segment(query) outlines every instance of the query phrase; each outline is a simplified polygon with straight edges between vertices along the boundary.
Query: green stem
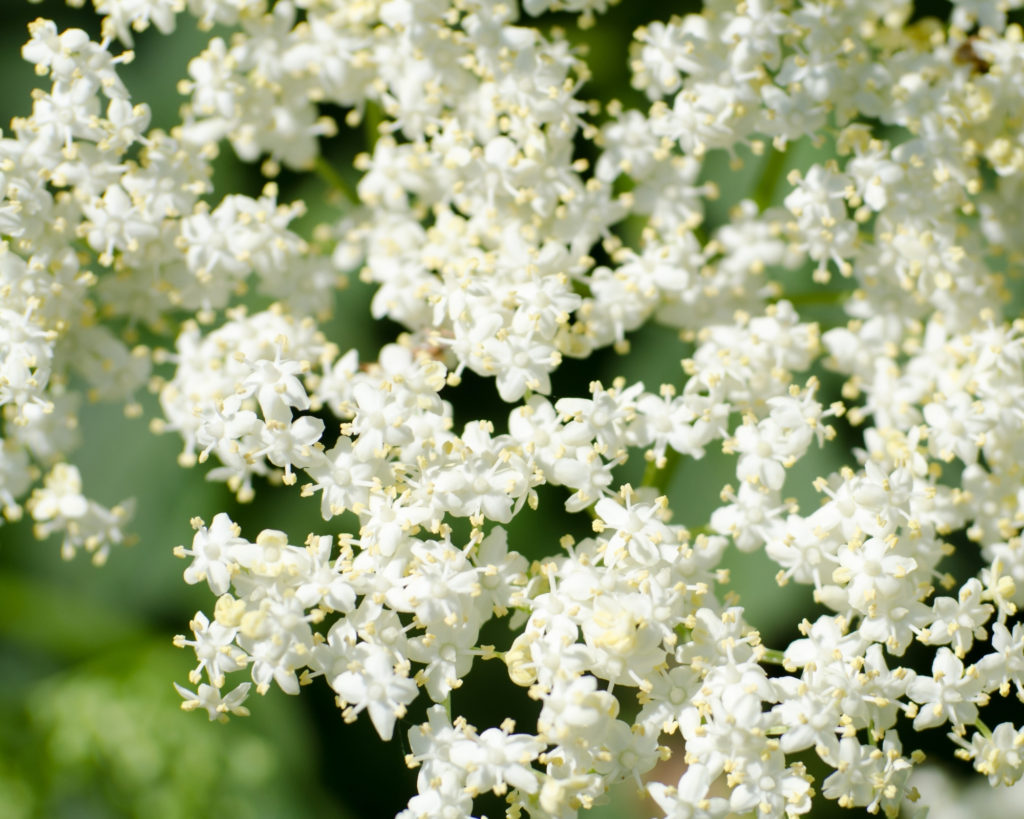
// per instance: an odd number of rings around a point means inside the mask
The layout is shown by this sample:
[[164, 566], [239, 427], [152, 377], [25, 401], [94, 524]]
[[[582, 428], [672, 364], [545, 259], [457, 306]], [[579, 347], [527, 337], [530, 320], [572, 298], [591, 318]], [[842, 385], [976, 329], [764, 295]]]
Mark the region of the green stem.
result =
[[384, 118], [383, 113], [379, 105], [369, 100], [366, 105], [363, 116], [364, 137], [367, 145], [367, 152], [372, 154], [376, 142], [380, 135], [379, 127]]
[[978, 730], [984, 737], [989, 738], [992, 736], [992, 732], [984, 722], [979, 718], [975, 720], [974, 725]]
[[665, 494], [671, 482], [676, 468], [680, 460], [680, 454], [674, 450], [667, 449], [665, 455], [665, 465], [659, 469], [656, 459], [648, 462], [642, 480], [642, 486], [656, 488], [661, 496]]
[[773, 204], [776, 189], [785, 169], [786, 161], [786, 153], [772, 149], [763, 162], [760, 174], [751, 196], [762, 212]]
[[571, 278], [571, 285], [574, 293], [584, 298], [589, 298], [593, 295], [587, 282], [577, 278]]
[[359, 199], [355, 188], [346, 181], [322, 156], [318, 156], [314, 162], [314, 170], [331, 188], [339, 193], [349, 202], [355, 205], [359, 205]]
[[790, 294], [785, 294], [781, 297], [797, 307], [815, 305], [838, 305], [847, 299], [852, 292], [851, 290], [818, 290], [816, 291], [808, 291]]
[[780, 650], [764, 648], [764, 652], [760, 660], [761, 662], [780, 666], [784, 665], [784, 653]]

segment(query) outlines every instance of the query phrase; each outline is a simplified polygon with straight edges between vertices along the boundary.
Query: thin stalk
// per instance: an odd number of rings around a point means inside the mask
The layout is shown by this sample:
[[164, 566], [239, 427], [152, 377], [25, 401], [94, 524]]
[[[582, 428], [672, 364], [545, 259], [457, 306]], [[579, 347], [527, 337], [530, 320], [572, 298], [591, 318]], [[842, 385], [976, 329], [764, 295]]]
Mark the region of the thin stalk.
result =
[[774, 649], [764, 648], [764, 652], [760, 660], [761, 662], [780, 666], [784, 666], [784, 654], [782, 651]]
[[383, 113], [379, 105], [371, 101], [366, 104], [363, 116], [363, 124], [364, 136], [367, 147], [367, 152], [372, 154], [376, 142], [380, 135], [379, 125], [384, 121]]
[[667, 449], [665, 455], [665, 465], [659, 469], [656, 459], [651, 461], [646, 466], [641, 485], [645, 487], [652, 487], [657, 489], [660, 495], [665, 495], [680, 461], [680, 454], [674, 450]]
[[356, 191], [321, 155], [314, 160], [314, 171], [327, 183], [329, 187], [342, 195], [350, 204], [359, 205], [359, 199]]
[[816, 290], [783, 295], [784, 298], [796, 307], [816, 305], [839, 305], [848, 298], [852, 290]]

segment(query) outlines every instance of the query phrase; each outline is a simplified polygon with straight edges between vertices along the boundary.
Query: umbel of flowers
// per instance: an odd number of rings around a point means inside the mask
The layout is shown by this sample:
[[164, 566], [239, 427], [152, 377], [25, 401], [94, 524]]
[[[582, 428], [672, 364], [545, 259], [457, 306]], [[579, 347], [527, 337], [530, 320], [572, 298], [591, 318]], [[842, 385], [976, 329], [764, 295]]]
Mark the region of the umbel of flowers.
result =
[[[1024, 342], [1011, 291], [1024, 253], [1019, 217], [1024, 201], [1024, 30], [1006, 19], [1017, 0], [955, 0], [949, 20], [915, 19], [905, 0], [707, 2], [702, 11], [637, 29], [627, 68], [649, 106], [587, 101], [587, 63], [542, 15], [566, 9], [590, 25], [606, 0], [278, 0], [94, 0], [106, 39], [36, 20], [22, 54], [50, 84], [0, 143], [0, 496], [7, 519], [30, 514], [40, 535], [60, 534], [66, 556], [85, 548], [99, 562], [124, 538], [130, 503], [107, 509], [87, 497], [71, 457], [82, 398], [133, 403], [147, 383], [160, 397], [156, 428], [182, 437], [181, 464], [210, 463], [208, 474], [248, 500], [269, 477], [319, 506], [324, 521], [352, 512], [359, 524], [346, 534], [243, 533], [224, 513], [195, 524], [184, 580], [208, 585], [217, 602], [176, 641], [197, 655], [183, 704], [217, 718], [246, 713], [253, 692], [330, 685], [346, 722], [366, 717], [385, 741], [417, 697], [436, 702], [407, 737], [419, 787], [401, 817], [471, 817], [476, 794], [506, 795], [509, 816], [576, 817], [620, 781], [640, 782], [667, 817], [804, 815], [817, 798], [896, 815], [920, 754], [897, 736], [944, 725], [959, 754], [998, 787], [1024, 773], [1024, 729], [981, 719], [990, 699], [1024, 697], [1024, 546]], [[243, 159], [343, 179], [320, 156], [320, 140], [371, 115], [380, 121], [346, 210], [311, 241], [290, 228], [304, 203], [281, 203], [273, 183], [258, 198], [212, 190], [210, 162], [225, 142]], [[136, 30], [171, 32], [185, 13], [231, 37], [217, 36], [190, 62], [180, 126], [159, 132], [117, 75]], [[675, 327], [691, 346], [675, 384], [592, 383], [589, 394], [551, 399], [551, 377], [565, 357], [585, 358], [652, 321]], [[768, 648], [723, 590], [722, 554], [730, 544], [776, 562], [778, 583], [811, 585], [819, 612], [791, 645]], [[744, 199], [724, 224], [705, 223], [705, 158], [721, 152], [762, 156], [769, 181], [791, 144], [808, 136], [834, 157], [788, 173], [785, 196]], [[499, 662], [539, 705], [537, 724], [477, 728], [450, 712], [451, 694], [481, 661]], [[349, 272], [375, 285], [371, 311], [407, 329], [369, 362], [339, 348], [317, 325]], [[701, 459], [711, 447], [735, 455], [735, 481], [700, 531], [674, 524], [663, 489], [678, 458]], [[528, 561], [503, 526], [536, 506], [541, 485], [563, 486], [566, 510], [592, 517], [591, 537], [551, 536], [545, 559]], [[815, 482], [822, 503], [806, 510], [785, 497], [788, 470], [811, 449], [838, 445], [831, 419], [847, 415], [862, 445], [839, 456], [845, 467]], [[467, 370], [489, 378], [508, 408], [507, 433], [480, 419], [457, 429], [444, 391]], [[799, 312], [835, 276], [848, 321], [823, 330]], [[686, 771], [670, 785], [646, 777], [675, 747]], [[648, 461], [644, 485], [621, 485], [615, 469], [632, 457]], [[975, 577], [950, 575], [952, 540], [981, 567]], [[509, 625], [504, 646], [482, 645], [481, 629], [496, 617]], [[815, 782], [795, 756], [810, 749], [833, 771]], [[825, 396], [812, 368], [841, 373], [842, 395]], [[899, 665], [913, 642], [932, 652], [930, 668]], [[265, 311], [242, 307], [246, 290], [275, 302]], [[624, 690], [640, 707], [628, 720], [618, 710]], [[133, 346], [139, 326], [166, 345]]]

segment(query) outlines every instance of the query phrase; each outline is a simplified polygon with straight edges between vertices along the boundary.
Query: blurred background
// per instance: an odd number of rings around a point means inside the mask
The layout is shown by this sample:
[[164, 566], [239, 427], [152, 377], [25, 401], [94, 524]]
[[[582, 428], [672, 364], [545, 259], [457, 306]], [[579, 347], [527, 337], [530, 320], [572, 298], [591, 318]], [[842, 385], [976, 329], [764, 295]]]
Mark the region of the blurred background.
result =
[[[250, 539], [265, 526], [285, 530], [297, 544], [311, 531], [334, 534], [353, 522], [347, 517], [323, 524], [316, 501], [301, 501], [293, 489], [258, 486], [258, 503], [241, 507], [221, 485], [204, 481], [205, 466], [188, 470], [177, 467], [178, 439], [151, 435], [145, 421], [156, 412], [152, 396], [139, 396], [148, 410], [144, 419], [125, 419], [119, 407], [86, 406], [80, 416], [84, 444], [76, 456], [89, 495], [105, 505], [136, 497], [135, 546], [114, 550], [107, 565], [96, 569], [85, 558], [63, 563], [56, 541], [37, 543], [26, 522], [0, 527], [0, 816], [64, 819], [139, 817], [388, 817], [399, 811], [415, 789], [415, 773], [404, 766], [402, 742], [381, 743], [365, 718], [344, 726], [327, 685], [314, 684], [292, 699], [273, 689], [266, 697], [250, 699], [252, 716], [221, 725], [182, 711], [172, 681], [185, 683], [193, 656], [170, 645], [197, 610], [212, 611], [213, 599], [206, 587], [188, 587], [180, 577], [186, 564], [171, 555], [175, 545], [191, 543], [190, 519], [227, 511]], [[154, 127], [170, 128], [182, 101], [174, 86], [213, 34], [195, 31], [192, 19], [183, 15], [173, 37], [150, 31], [136, 37], [136, 60], [121, 72], [135, 100], [151, 104]], [[625, 357], [606, 351], [584, 362], [567, 361], [554, 378], [554, 396], [583, 395], [595, 377], [607, 384], [619, 374], [655, 389], [660, 382], [681, 384], [680, 359], [692, 351], [668, 329], [649, 327], [631, 337], [632, 351]], [[592, 81], [584, 96], [647, 105], [629, 86], [626, 60], [632, 30], [655, 14], [696, 10], [698, 3], [623, 3], [588, 32], [573, 33], [573, 18], [548, 15], [546, 25], [560, 24], [591, 51]], [[61, 28], [78, 26], [98, 37], [98, 18], [89, 10], [69, 9], [60, 1], [5, 0], [0, 6], [0, 123], [30, 113], [35, 74], [18, 56], [28, 22], [39, 15], [56, 20]], [[790, 586], [783, 593], [772, 581], [777, 569], [762, 556], [729, 552], [732, 586], [769, 647], [785, 647], [802, 616], [816, 617], [808, 590]], [[480, 663], [454, 697], [453, 710], [483, 730], [512, 714], [523, 727], [533, 726], [537, 706], [509, 682], [502, 663]], [[677, 521], [695, 528], [706, 523], [722, 486], [733, 478], [733, 459], [711, 453], [704, 461], [681, 463], [668, 490]], [[370, 288], [355, 279], [339, 294], [334, 319], [323, 329], [343, 350], [354, 346], [368, 359], [401, 328], [369, 318]], [[510, 545], [532, 558], [556, 551], [561, 534], [587, 535], [588, 518], [564, 514], [561, 490], [548, 487], [536, 513], [525, 512], [510, 525]], [[748, 157], [739, 171], [713, 155], [705, 172], [722, 190], [722, 198], [709, 206], [709, 229], [725, 222], [730, 205], [757, 190], [762, 159]], [[457, 428], [472, 418], [490, 417], [501, 432], [508, 414], [490, 382], [470, 377], [444, 396], [454, 403]], [[310, 209], [297, 228], [307, 236], [315, 224], [338, 218], [340, 209], [319, 178], [282, 175], [280, 201], [303, 198]], [[810, 481], [843, 465], [842, 454], [860, 442], [856, 431], [842, 427], [842, 443], [802, 462], [786, 487], [805, 506], [816, 502]], [[226, 146], [216, 165], [214, 203], [227, 192], [258, 194], [265, 181], [256, 166], [240, 164]], [[654, 815], [655, 809], [627, 782], [589, 815], [598, 819]], [[342, 134], [324, 148], [336, 170], [352, 179], [351, 158], [364, 147], [361, 133]], [[785, 168], [810, 164], [816, 149], [799, 143], [786, 154]], [[842, 321], [838, 309], [823, 302], [806, 313], [826, 325]], [[638, 484], [644, 463], [638, 459], [622, 469], [621, 477]], [[500, 799], [478, 803], [492, 819], [505, 815]], [[660, 774], [673, 784], [680, 774], [678, 758]], [[404, 726], [419, 723], [426, 705], [423, 696]], [[626, 714], [637, 708], [631, 694], [623, 691], [622, 706]], [[836, 390], [835, 378], [821, 372], [827, 396]], [[507, 627], [505, 632], [484, 640], [507, 645]], [[808, 767], [819, 775], [823, 768], [808, 754]], [[824, 803], [813, 816], [832, 815]], [[808, 290], [809, 277], [793, 287]]]

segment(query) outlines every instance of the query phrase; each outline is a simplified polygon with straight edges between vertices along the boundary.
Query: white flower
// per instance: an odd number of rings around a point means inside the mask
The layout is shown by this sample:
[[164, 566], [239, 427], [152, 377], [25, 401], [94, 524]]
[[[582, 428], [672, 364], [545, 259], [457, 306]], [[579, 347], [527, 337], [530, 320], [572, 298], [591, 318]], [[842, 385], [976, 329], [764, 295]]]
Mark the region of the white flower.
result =
[[977, 705], [987, 702], [987, 697], [982, 691], [983, 681], [974, 666], [965, 669], [963, 663], [947, 648], [941, 647], [933, 660], [931, 677], [920, 675], [907, 686], [907, 695], [921, 705], [914, 722], [915, 731], [940, 725], [948, 720], [956, 730], [962, 730], [963, 726], [974, 722], [978, 714]]
[[897, 550], [900, 542], [874, 537], [861, 543], [842, 547], [837, 554], [838, 567], [833, 571], [832, 578], [836, 582], [844, 585], [844, 591], [850, 606], [867, 615], [873, 608], [887, 603], [911, 592], [911, 585], [908, 578], [918, 564], [913, 558], [900, 554]]
[[191, 556], [193, 560], [184, 573], [184, 580], [191, 585], [206, 580], [211, 591], [218, 596], [228, 591], [232, 573], [237, 569], [237, 548], [247, 543], [240, 536], [240, 530], [225, 513], [217, 513], [208, 529], [200, 520], [193, 521], [198, 527], [190, 550], [180, 546], [175, 549], [175, 555], [181, 557]]
[[226, 695], [222, 696], [218, 687], [201, 683], [195, 693], [175, 683], [175, 688], [183, 698], [182, 709], [188, 711], [195, 710], [201, 708], [206, 710], [210, 720], [226, 721], [230, 714], [245, 716], [249, 714], [248, 709], [242, 705], [248, 694], [251, 685], [247, 683], [242, 683]]
[[81, 493], [82, 485], [81, 477], [78, 469], [70, 464], [57, 464], [47, 477], [44, 488], [35, 490], [29, 505], [29, 510], [36, 521], [49, 521], [56, 518], [61, 519], [79, 518], [87, 514], [88, 502]]
[[503, 729], [490, 728], [477, 736], [456, 739], [450, 751], [450, 761], [468, 771], [465, 788], [473, 795], [489, 790], [501, 794], [508, 785], [533, 795], [539, 789], [538, 774], [529, 764], [545, 749], [545, 744], [530, 734], [512, 734], [507, 726]]
[[807, 813], [811, 808], [810, 790], [811, 786], [802, 764], [784, 767], [784, 754], [777, 752], [760, 759], [747, 761], [743, 769], [741, 780], [732, 791], [730, 801], [731, 811], [743, 813], [756, 807], [763, 815], [795, 816]]
[[1024, 697], [1024, 625], [1018, 622], [1014, 624], [1012, 630], [1007, 628], [1005, 624], [998, 622], [993, 625], [991, 645], [995, 651], [984, 656], [977, 665], [985, 684], [986, 689], [998, 687], [1001, 696], [1007, 696], [1010, 692], [1011, 682], [1017, 692], [1018, 698]]
[[984, 625], [991, 616], [994, 610], [990, 604], [982, 602], [982, 589], [980, 581], [976, 578], [972, 578], [960, 590], [958, 598], [942, 597], [936, 599], [933, 604], [936, 617], [932, 625], [919, 635], [921, 641], [935, 646], [952, 642], [957, 656], [962, 658], [970, 649], [975, 639], [984, 639], [987, 635]]
[[691, 764], [675, 786], [667, 785], [660, 782], [654, 782], [647, 785], [647, 790], [651, 797], [665, 813], [666, 819], [719, 819], [727, 815], [730, 809], [728, 800], [718, 796], [707, 797], [708, 791], [714, 779], [714, 775], [706, 766], [699, 764]]
[[828, 762], [837, 769], [824, 781], [822, 792], [827, 798], [834, 799], [844, 808], [865, 807], [872, 812], [877, 812], [882, 806], [887, 816], [896, 816], [901, 799], [909, 789], [907, 783], [913, 762], [901, 756], [902, 748], [894, 732], [888, 732], [881, 750], [873, 745], [862, 745], [853, 737], [842, 738], [827, 755]]
[[399, 673], [394, 656], [381, 647], [361, 642], [353, 654], [351, 668], [330, 680], [331, 687], [337, 692], [347, 721], [353, 721], [357, 714], [366, 709], [377, 732], [383, 740], [391, 739], [396, 719], [404, 715], [407, 706], [417, 694], [416, 683], [403, 674]]
[[1024, 729], [1017, 730], [1011, 722], [1000, 723], [990, 734], [978, 731], [973, 734], [970, 745], [964, 745], [968, 758], [973, 759], [975, 769], [988, 777], [990, 784], [1009, 786], [1018, 781], [1024, 772], [1024, 753], [1020, 750], [1024, 742]]
[[[418, 786], [401, 817], [471, 817], [476, 794], [505, 794], [510, 815], [572, 819], [622, 780], [642, 785], [660, 755], [659, 734], [680, 730], [687, 769], [675, 786], [645, 785], [668, 817], [797, 816], [811, 811], [811, 776], [793, 756], [811, 749], [830, 770], [814, 788], [843, 806], [896, 815], [916, 752], [905, 754], [894, 730], [902, 712], [919, 731], [950, 722], [954, 746], [995, 784], [1020, 778], [1021, 729], [1006, 722], [990, 734], [976, 718], [993, 693], [1024, 693], [1020, 606], [1024, 601], [1024, 327], [1012, 278], [1024, 248], [1018, 224], [1024, 192], [1020, 27], [1007, 22], [1021, 1], [963, 0], [922, 24], [909, 1], [799, 4], [719, 1], [635, 30], [627, 71], [648, 102], [636, 107], [600, 98], [604, 81], [573, 36], [529, 16], [565, 10], [588, 26], [613, 0], [394, 0], [352, 3], [300, 0], [93, 0], [104, 41], [37, 20], [21, 53], [44, 82], [0, 140], [0, 500], [8, 520], [28, 511], [38, 537], [61, 533], [65, 557], [85, 548], [100, 563], [125, 536], [130, 503], [107, 509], [90, 499], [71, 453], [89, 433], [83, 400], [121, 403], [136, 416], [143, 384], [160, 395], [154, 429], [181, 436], [181, 465], [211, 462], [207, 475], [249, 502], [270, 485], [300, 483], [338, 535], [312, 532], [301, 547], [276, 527], [248, 540], [223, 512], [195, 527], [184, 581], [207, 584], [217, 600], [212, 621], [200, 612], [177, 642], [196, 653], [184, 708], [239, 715], [251, 686], [293, 693], [322, 676], [349, 722], [364, 710], [384, 740], [420, 693], [455, 708], [478, 660], [495, 658], [540, 709], [536, 727], [478, 729], [434, 706], [410, 739]], [[134, 32], [171, 33], [182, 13], [219, 32], [188, 65], [180, 120], [159, 131], [118, 74]], [[764, 555], [779, 586], [804, 585], [820, 611], [788, 645], [763, 645], [754, 617], [728, 589], [728, 545]], [[212, 162], [224, 143], [311, 200], [285, 202], [272, 182], [256, 196], [222, 189]], [[377, 351], [344, 338], [350, 313], [330, 321], [347, 274], [368, 287], [369, 315], [396, 338]], [[592, 516], [593, 537], [514, 521], [550, 501]], [[693, 481], [718, 480], [715, 464], [675, 465], [712, 456], [716, 440], [734, 460], [737, 487], [710, 486], [711, 506], [694, 506]], [[508, 407], [507, 431], [458, 385], [467, 372], [485, 377]], [[323, 138], [362, 127], [367, 144], [348, 168]], [[623, 353], [643, 348], [610, 383], [600, 347]], [[895, 666], [916, 637], [930, 669]], [[979, 572], [949, 556], [967, 544], [980, 551]], [[641, 707], [619, 709], [631, 687]], [[223, 693], [233, 673], [252, 680]]]
[[238, 630], [215, 621], [212, 624], [202, 612], [198, 612], [190, 625], [196, 640], [190, 641], [179, 635], [175, 640], [175, 646], [180, 647], [190, 646], [195, 650], [198, 666], [189, 673], [189, 680], [194, 684], [201, 680], [201, 672], [205, 670], [208, 679], [215, 688], [220, 689], [225, 684], [225, 674], [244, 668], [248, 662], [248, 657], [233, 642]]

